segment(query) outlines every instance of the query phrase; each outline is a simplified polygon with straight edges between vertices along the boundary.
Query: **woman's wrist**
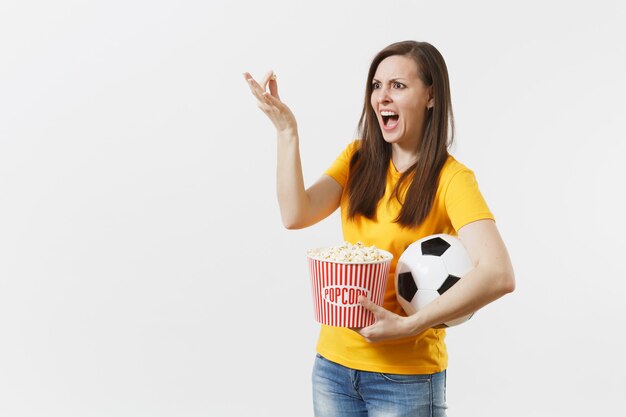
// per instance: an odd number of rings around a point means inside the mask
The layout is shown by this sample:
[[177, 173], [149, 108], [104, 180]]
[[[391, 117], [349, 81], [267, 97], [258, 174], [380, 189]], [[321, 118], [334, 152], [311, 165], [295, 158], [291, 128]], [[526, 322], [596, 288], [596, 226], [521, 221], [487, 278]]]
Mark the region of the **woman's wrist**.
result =
[[408, 336], [413, 336], [417, 335], [427, 329], [424, 324], [423, 316], [418, 312], [412, 315], [407, 317], [406, 327]]
[[297, 127], [293, 126], [295, 127], [284, 128], [284, 129], [277, 130], [277, 137], [279, 141], [283, 141], [288, 140], [286, 141], [297, 140], [298, 136]]

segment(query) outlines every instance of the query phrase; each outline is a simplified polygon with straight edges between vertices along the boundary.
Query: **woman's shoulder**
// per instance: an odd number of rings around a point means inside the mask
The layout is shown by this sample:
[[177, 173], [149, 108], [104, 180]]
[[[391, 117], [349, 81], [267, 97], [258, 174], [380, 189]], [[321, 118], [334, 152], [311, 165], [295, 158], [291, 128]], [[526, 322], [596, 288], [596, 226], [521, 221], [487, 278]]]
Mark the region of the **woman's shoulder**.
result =
[[354, 139], [345, 146], [344, 147], [340, 154], [338, 158], [346, 161], [350, 161], [355, 152], [357, 152], [361, 145], [361, 140], [357, 139]]
[[455, 157], [449, 154], [442, 168], [440, 175], [441, 181], [445, 183], [449, 181], [456, 175], [462, 172], [465, 173], [473, 174], [473, 171], [464, 164], [456, 159]]
[[345, 150], [351, 154], [353, 154], [360, 148], [362, 141], [359, 139], [354, 139], [346, 146]]
[[350, 164], [354, 154], [360, 147], [360, 140], [353, 140], [345, 146], [330, 166], [325, 172], [325, 174], [329, 175], [339, 182], [342, 186], [346, 184]]
[[465, 164], [461, 162], [451, 154], [448, 154], [447, 158], [442, 169], [442, 171], [446, 171], [455, 172], [462, 170], [471, 170]]

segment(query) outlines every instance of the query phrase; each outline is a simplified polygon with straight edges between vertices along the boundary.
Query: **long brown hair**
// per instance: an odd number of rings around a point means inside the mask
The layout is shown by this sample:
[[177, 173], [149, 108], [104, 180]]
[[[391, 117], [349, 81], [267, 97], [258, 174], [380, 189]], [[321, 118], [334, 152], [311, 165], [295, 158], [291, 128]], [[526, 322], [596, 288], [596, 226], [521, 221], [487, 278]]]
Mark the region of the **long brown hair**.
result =
[[[353, 156], [350, 165], [350, 173], [347, 184], [349, 199], [348, 217], [353, 220], [358, 214], [374, 220], [377, 204], [385, 193], [386, 175], [392, 155], [391, 144], [385, 141], [374, 110], [371, 105], [372, 81], [379, 64], [388, 56], [401, 55], [412, 58], [416, 62], [419, 76], [425, 86], [433, 88], [434, 106], [427, 111], [422, 138], [418, 146], [418, 160], [402, 174], [392, 194], [403, 205], [395, 221], [405, 227], [415, 227], [422, 223], [430, 212], [436, 193], [440, 172], [448, 156], [448, 146], [452, 144], [454, 135], [454, 124], [448, 74], [444, 59], [437, 49], [427, 42], [404, 41], [389, 45], [375, 56], [370, 66], [366, 84], [364, 104], [359, 123], [360, 146]], [[401, 196], [403, 188], [410, 179], [410, 183], [402, 201]]]

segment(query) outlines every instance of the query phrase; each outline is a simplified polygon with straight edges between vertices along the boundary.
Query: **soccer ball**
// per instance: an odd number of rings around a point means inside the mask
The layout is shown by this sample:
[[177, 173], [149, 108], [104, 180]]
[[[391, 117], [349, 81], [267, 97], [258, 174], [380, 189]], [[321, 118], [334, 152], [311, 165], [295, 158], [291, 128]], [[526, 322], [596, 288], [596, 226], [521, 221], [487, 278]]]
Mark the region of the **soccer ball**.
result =
[[[399, 258], [396, 268], [395, 280], [397, 297], [400, 304], [408, 315], [413, 314], [441, 295], [455, 284], [468, 272], [473, 268], [471, 259], [464, 246], [458, 238], [445, 234], [437, 234], [425, 237], [409, 245]], [[436, 327], [448, 327], [460, 324], [468, 320], [474, 313], [442, 324]]]

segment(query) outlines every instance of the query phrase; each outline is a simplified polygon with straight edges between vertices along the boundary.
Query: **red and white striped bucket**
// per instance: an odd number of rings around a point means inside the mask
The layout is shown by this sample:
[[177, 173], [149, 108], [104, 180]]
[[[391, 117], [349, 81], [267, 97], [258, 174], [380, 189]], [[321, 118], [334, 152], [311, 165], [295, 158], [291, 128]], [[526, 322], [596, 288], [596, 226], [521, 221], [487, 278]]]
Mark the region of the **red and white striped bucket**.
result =
[[388, 259], [375, 262], [364, 263], [342, 262], [321, 260], [307, 256], [312, 287], [315, 318], [317, 322], [331, 326], [350, 327], [363, 327], [373, 324], [375, 319], [373, 314], [358, 304], [358, 296], [363, 295], [382, 307], [392, 255], [386, 251]]

